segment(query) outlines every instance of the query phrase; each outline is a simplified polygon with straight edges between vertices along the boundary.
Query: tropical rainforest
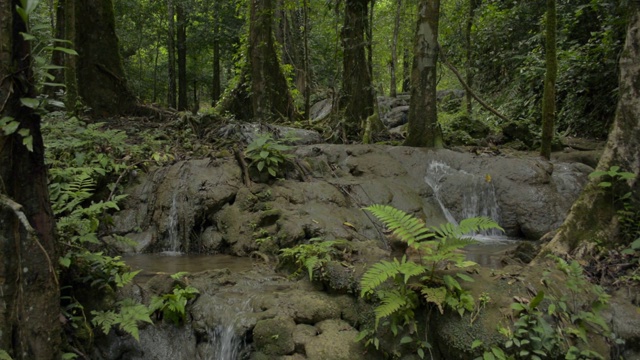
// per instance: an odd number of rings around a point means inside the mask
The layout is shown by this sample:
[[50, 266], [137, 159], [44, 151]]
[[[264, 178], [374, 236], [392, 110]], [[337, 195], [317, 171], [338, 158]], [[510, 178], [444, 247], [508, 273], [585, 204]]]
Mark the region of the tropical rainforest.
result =
[[[327, 143], [446, 148], [456, 147], [479, 153], [535, 154], [549, 160], [554, 152], [606, 143], [589, 182], [561, 228], [546, 239], [533, 263], [552, 253], [567, 270], [591, 262], [615, 264], [635, 290], [640, 282], [640, 201], [638, 176], [640, 171], [640, 53], [640, 11], [636, 0], [236, 0], [220, 1], [186, 0], [0, 0], [0, 359], [48, 359], [84, 357], [80, 339], [93, 338], [94, 329], [116, 327], [137, 337], [137, 323], [152, 322], [151, 315], [161, 313], [178, 323], [185, 321], [184, 307], [198, 292], [187, 284], [145, 306], [123, 302], [83, 307], [83, 300], [108, 296], [127, 284], [135, 276], [105, 242], [111, 214], [118, 212], [123, 188], [135, 173], [194, 157], [233, 156], [247, 174], [252, 167], [266, 183], [281, 176], [292, 145], [277, 136], [260, 138], [249, 145], [220, 138], [218, 130], [231, 124], [254, 123], [267, 131], [277, 125], [314, 131]], [[414, 246], [415, 236], [425, 239], [420, 223], [388, 208], [369, 208], [391, 228], [410, 229], [395, 235]], [[561, 358], [544, 349], [529, 356], [489, 347], [483, 358]], [[441, 239], [461, 234], [449, 228], [451, 234], [434, 232], [446, 251], [443, 259], [468, 267]], [[515, 310], [532, 319], [544, 295], [539, 295]], [[370, 272], [362, 294], [373, 295], [381, 282]], [[597, 358], [587, 351], [567, 350], [567, 358]], [[403, 296], [418, 304], [415, 287], [404, 287]], [[420, 265], [419, 270], [442, 282], [451, 281]], [[480, 220], [470, 228], [500, 226]], [[92, 292], [76, 291], [81, 284], [91, 284]], [[406, 278], [420, 274], [396, 270]]]

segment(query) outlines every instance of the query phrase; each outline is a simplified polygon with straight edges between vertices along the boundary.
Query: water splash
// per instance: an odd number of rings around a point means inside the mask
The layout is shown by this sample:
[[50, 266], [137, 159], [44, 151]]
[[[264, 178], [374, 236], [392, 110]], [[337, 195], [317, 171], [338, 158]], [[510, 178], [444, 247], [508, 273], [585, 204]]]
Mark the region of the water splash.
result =
[[244, 337], [238, 333], [242, 331], [243, 315], [253, 311], [251, 304], [252, 298], [228, 298], [226, 303], [220, 305], [217, 313], [221, 315], [219, 322], [215, 327], [207, 329], [207, 333], [209, 340], [209, 349], [210, 353], [206, 356], [205, 360], [238, 360], [243, 358], [246, 345]]
[[179, 226], [178, 199], [178, 189], [175, 189], [172, 196], [172, 200], [169, 213], [168, 224], [168, 234], [169, 238], [168, 241], [169, 247], [166, 252], [169, 253], [180, 253], [180, 245], [178, 228]]
[[[437, 201], [440, 206], [447, 221], [457, 225], [458, 221], [450, 209], [445, 206], [441, 196], [441, 186], [449, 175], [460, 175], [457, 180], [462, 179], [465, 183], [462, 203], [459, 220], [474, 217], [487, 217], [492, 219], [498, 223], [501, 221], [500, 211], [495, 194], [495, 188], [489, 175], [477, 176], [462, 170], [455, 170], [445, 163], [438, 161], [432, 161], [428, 166], [425, 181], [431, 188]], [[501, 235], [500, 231], [495, 229], [491, 229], [478, 234], [470, 234], [473, 235], [480, 235], [479, 238], [488, 237], [496, 237]]]

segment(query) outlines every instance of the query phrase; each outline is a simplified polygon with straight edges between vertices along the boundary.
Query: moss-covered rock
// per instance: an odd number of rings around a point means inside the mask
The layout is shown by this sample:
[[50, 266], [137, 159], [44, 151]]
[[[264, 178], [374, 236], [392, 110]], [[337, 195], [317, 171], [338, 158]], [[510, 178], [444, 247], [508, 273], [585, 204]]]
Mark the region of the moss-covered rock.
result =
[[277, 317], [275, 318], [258, 321], [253, 331], [253, 336], [254, 344], [257, 350], [267, 355], [285, 355], [292, 354], [295, 349], [295, 345], [293, 335], [296, 325], [292, 318], [288, 317]]

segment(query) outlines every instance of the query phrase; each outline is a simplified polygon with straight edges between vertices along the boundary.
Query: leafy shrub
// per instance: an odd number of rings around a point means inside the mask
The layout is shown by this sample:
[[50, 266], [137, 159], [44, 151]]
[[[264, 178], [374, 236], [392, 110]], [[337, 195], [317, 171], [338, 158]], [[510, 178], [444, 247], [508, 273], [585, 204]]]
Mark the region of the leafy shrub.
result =
[[300, 244], [292, 248], [280, 249], [283, 264], [291, 263], [296, 269], [293, 276], [297, 276], [301, 274], [303, 270], [307, 271], [310, 280], [313, 280], [314, 271], [322, 270], [326, 263], [334, 259], [342, 252], [345, 247], [349, 248], [349, 242], [345, 240], [324, 241], [318, 238], [310, 239], [308, 244]]
[[262, 134], [247, 146], [245, 153], [246, 157], [251, 160], [249, 166], [255, 168], [260, 174], [267, 174], [272, 177], [275, 178], [283, 173], [283, 167], [287, 161], [293, 156], [285, 153], [290, 150], [290, 146], [284, 144], [278, 140], [274, 139], [270, 134]]
[[424, 349], [430, 346], [418, 337], [415, 311], [423, 301], [435, 305], [441, 313], [447, 308], [454, 310], [462, 316], [466, 312], [473, 312], [475, 308], [475, 300], [460, 284], [458, 280], [473, 281], [468, 275], [462, 273], [441, 275], [437, 272], [445, 265], [452, 265], [458, 268], [465, 268], [477, 264], [466, 260], [464, 255], [454, 251], [475, 242], [464, 235], [468, 233], [492, 229], [501, 229], [497, 223], [487, 218], [472, 218], [464, 220], [457, 226], [447, 223], [437, 227], [428, 227], [418, 219], [402, 211], [386, 205], [374, 205], [364, 208], [385, 224], [397, 239], [407, 244], [409, 248], [420, 256], [420, 262], [415, 262], [406, 256], [390, 261], [383, 260], [370, 267], [361, 278], [361, 298], [376, 298], [380, 304], [375, 309], [375, 323], [373, 328], [365, 328], [359, 335], [358, 340], [367, 339], [365, 344], [378, 348], [379, 342], [376, 333], [381, 320], [388, 322], [393, 335], [397, 336], [402, 328], [408, 329], [408, 334], [400, 339], [401, 344], [414, 343], [417, 347], [418, 356], [424, 358]]
[[[166, 294], [159, 296], [154, 296], [151, 301], [149, 308], [149, 313], [152, 314], [157, 312], [161, 314], [163, 318], [172, 322], [177, 326], [180, 322], [184, 322], [186, 318], [186, 306], [188, 301], [196, 297], [199, 292], [195, 287], [189, 286], [185, 286], [177, 282], [174, 286], [172, 293]], [[188, 274], [186, 273], [182, 272], [171, 275], [174, 280], [178, 280]]]

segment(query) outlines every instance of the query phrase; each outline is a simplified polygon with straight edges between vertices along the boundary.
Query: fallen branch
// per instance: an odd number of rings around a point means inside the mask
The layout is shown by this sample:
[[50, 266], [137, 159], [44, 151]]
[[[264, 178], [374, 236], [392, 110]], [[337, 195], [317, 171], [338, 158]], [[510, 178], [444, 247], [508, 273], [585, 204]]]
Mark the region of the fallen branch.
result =
[[482, 106], [487, 110], [507, 122], [512, 121], [504, 115], [499, 112], [481, 99], [469, 86], [464, 80], [459, 72], [447, 59], [438, 43], [438, 48], [440, 49], [439, 54], [442, 61], [456, 76], [461, 84], [470, 95]]
[[23, 226], [32, 240], [36, 242], [36, 243], [42, 251], [46, 258], [49, 266], [49, 270], [52, 274], [56, 285], [59, 285], [56, 273], [51, 260], [47, 251], [42, 245], [38, 239], [36, 230], [31, 226], [26, 216], [22, 210], [22, 205], [21, 205], [10, 198], [3, 194], [0, 194], [0, 204], [1, 204], [12, 210]]

